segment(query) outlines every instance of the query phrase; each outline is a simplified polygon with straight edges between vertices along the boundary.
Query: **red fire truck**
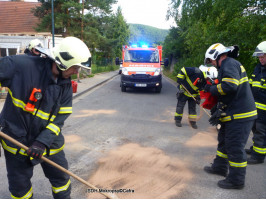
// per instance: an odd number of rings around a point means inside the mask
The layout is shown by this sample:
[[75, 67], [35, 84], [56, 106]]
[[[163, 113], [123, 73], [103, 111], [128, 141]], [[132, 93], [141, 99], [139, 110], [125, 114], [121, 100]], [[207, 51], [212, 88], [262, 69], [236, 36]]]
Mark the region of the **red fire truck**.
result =
[[162, 46], [153, 47], [149, 47], [146, 45], [138, 46], [136, 45], [128, 46], [124, 45], [122, 52], [122, 60], [119, 60], [119, 58], [116, 58], [116, 65], [122, 65], [121, 77], [121, 81], [120, 86], [122, 92], [126, 92], [126, 88], [155, 88], [155, 91], [159, 93], [161, 92], [162, 84], [162, 69], [161, 65], [168, 66], [168, 61], [167, 57], [163, 62], [162, 59]]

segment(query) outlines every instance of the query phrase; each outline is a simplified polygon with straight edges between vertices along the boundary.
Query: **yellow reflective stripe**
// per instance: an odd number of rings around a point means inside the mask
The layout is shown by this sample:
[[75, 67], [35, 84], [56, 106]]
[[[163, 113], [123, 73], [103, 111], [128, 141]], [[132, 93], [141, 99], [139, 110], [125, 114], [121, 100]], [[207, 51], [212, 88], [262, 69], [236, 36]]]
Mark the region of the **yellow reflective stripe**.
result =
[[222, 81], [227, 82], [233, 83], [237, 85], [238, 86], [239, 85], [239, 81], [237, 79], [229, 78], [223, 78]]
[[34, 114], [36, 113], [36, 116], [40, 117], [41, 119], [48, 120], [49, 119], [49, 115], [51, 114], [47, 113], [46, 113], [40, 110], [38, 110], [37, 114], [35, 111]]
[[262, 103], [255, 102], [256, 106], [257, 109], [266, 110], [266, 104], [262, 104]]
[[198, 89], [198, 87], [194, 86], [190, 79], [189, 78], [184, 67], [180, 70], [185, 74], [186, 78], [186, 79], [188, 83], [191, 87], [193, 90], [197, 91]]
[[58, 153], [64, 149], [65, 143], [61, 148], [57, 149], [50, 149], [50, 155], [53, 155]]
[[49, 123], [46, 127], [47, 128], [53, 132], [58, 136], [60, 132], [60, 128], [54, 124], [53, 123]]
[[182, 114], [175, 113], [175, 116], [183, 116], [183, 112]]
[[242, 65], [240, 66], [241, 70], [242, 73], [246, 71], [244, 67]]
[[227, 154], [223, 154], [222, 152], [218, 151], [217, 152], [217, 156], [227, 159], [228, 158]]
[[72, 107], [60, 107], [60, 109], [58, 113], [61, 114], [65, 114], [72, 113]]
[[246, 162], [238, 163], [230, 161], [229, 162], [230, 166], [235, 167], [246, 167], [247, 165], [247, 160]]
[[248, 77], [243, 77], [245, 78], [240, 79], [239, 84], [241, 84], [245, 82], [246, 82], [250, 81], [248, 79]]
[[[189, 95], [185, 90], [183, 94], [189, 97], [191, 97], [190, 93]], [[197, 94], [192, 94], [193, 97], [195, 97], [199, 95], [199, 93]]]
[[253, 82], [252, 83], [252, 87], [258, 87], [264, 89], [266, 89], [266, 84], [261, 85], [261, 82], [255, 81]]
[[238, 119], [250, 117], [257, 115], [257, 110], [256, 110], [249, 112], [245, 113], [235, 114], [233, 116], [234, 119]]
[[189, 115], [188, 118], [197, 118], [197, 115]]
[[69, 180], [66, 185], [65, 185], [61, 187], [53, 187], [52, 185], [52, 189], [54, 193], [58, 193], [64, 191], [66, 191], [69, 187], [71, 183], [70, 178]]
[[7, 151], [13, 154], [16, 154], [17, 153], [17, 149], [9, 146], [5, 143], [3, 139], [1, 139], [2, 145], [3, 148]]
[[15, 197], [15, 196], [11, 194], [11, 197], [14, 199], [30, 199], [31, 198], [33, 194], [33, 191], [32, 186], [29, 191], [28, 190], [27, 194], [22, 197]]
[[266, 154], [266, 148], [260, 148], [253, 145], [253, 150], [258, 153], [261, 154]]
[[222, 122], [226, 122], [231, 120], [231, 116], [225, 116], [227, 117], [220, 118], [221, 123]]
[[184, 75], [180, 74], [179, 75], [178, 73], [177, 78], [184, 79], [186, 77]]
[[[50, 113], [47, 113], [40, 110], [39, 109], [37, 113], [37, 109], [33, 109], [35, 110], [32, 112], [25, 110], [25, 108], [26, 104], [22, 101], [13, 97], [12, 93], [10, 89], [8, 89], [8, 91], [12, 99], [13, 104], [17, 107], [21, 108], [22, 110], [30, 113], [34, 115], [36, 114], [36, 116], [42, 119], [46, 120], [50, 119], [49, 118]], [[53, 121], [56, 116], [54, 114], [51, 118], [51, 121]]]
[[218, 84], [217, 86], [218, 92], [222, 95], [226, 95], [226, 93], [224, 93], [222, 89], [221, 84]]

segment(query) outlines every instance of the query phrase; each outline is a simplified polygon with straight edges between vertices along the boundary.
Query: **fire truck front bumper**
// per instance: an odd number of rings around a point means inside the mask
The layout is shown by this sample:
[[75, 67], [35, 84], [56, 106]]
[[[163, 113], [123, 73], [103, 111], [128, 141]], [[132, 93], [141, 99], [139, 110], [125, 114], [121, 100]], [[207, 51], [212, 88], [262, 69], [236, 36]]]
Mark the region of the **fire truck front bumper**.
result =
[[121, 86], [128, 87], [134, 87], [145, 88], [158, 87], [162, 87], [162, 75], [154, 76], [143, 74], [125, 75], [121, 74]]

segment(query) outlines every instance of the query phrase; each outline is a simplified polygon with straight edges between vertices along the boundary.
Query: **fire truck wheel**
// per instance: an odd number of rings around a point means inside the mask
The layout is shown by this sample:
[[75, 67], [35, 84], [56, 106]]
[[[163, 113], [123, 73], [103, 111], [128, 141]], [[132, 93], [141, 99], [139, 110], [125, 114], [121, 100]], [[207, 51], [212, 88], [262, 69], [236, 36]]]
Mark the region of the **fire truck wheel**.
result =
[[121, 86], [121, 90], [122, 92], [126, 92], [126, 87], [122, 85]]
[[155, 90], [156, 93], [160, 93], [161, 91], [161, 87], [156, 87]]

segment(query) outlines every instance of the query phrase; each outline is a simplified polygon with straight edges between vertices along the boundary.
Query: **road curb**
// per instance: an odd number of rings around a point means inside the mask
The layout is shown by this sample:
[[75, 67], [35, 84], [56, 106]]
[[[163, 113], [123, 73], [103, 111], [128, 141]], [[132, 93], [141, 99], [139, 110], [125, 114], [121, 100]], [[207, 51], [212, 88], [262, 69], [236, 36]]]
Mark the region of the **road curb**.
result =
[[176, 84], [178, 83], [168, 77], [164, 75], [162, 76], [166, 79], [172, 84], [177, 87], [178, 84]]
[[95, 88], [96, 87], [97, 87], [110, 80], [115, 77], [119, 75], [120, 74], [116, 74], [112, 76], [103, 81], [92, 86], [79, 93], [72, 97], [73, 100], [87, 92]]

